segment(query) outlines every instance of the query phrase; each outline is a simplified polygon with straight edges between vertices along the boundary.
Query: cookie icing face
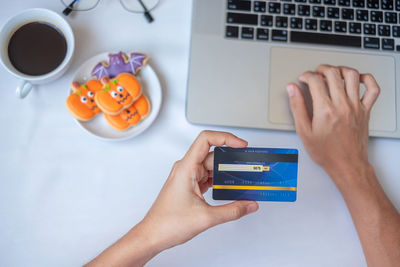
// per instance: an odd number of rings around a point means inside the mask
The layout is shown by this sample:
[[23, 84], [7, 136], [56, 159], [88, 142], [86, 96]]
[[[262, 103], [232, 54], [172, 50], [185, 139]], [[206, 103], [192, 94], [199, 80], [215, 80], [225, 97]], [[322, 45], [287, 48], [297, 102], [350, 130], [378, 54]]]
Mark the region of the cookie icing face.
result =
[[109, 60], [110, 66], [114, 66], [114, 69], [116, 66], [120, 66], [120, 65], [125, 63], [125, 57], [121, 51], [120, 53], [116, 54], [109, 54]]
[[67, 98], [66, 104], [67, 108], [73, 116], [79, 120], [84, 121], [90, 120], [96, 115], [101, 112], [95, 101], [95, 97], [96, 93], [102, 89], [102, 85], [99, 81], [95, 80], [90, 80], [85, 84], [81, 85], [75, 81], [71, 85], [72, 94]]
[[118, 130], [126, 130], [138, 124], [142, 120], [149, 114], [151, 108], [150, 103], [147, 97], [142, 94], [130, 107], [124, 110], [118, 115], [113, 115], [105, 114], [105, 117], [108, 123], [114, 128]]
[[127, 124], [132, 125], [132, 126], [137, 124], [141, 119], [141, 117], [138, 112], [134, 105], [133, 105], [127, 109], [124, 110], [120, 115], [121, 119], [125, 121]]
[[[100, 112], [101, 111], [96, 104], [94, 100], [95, 93], [93, 91], [87, 90], [81, 90], [81, 92], [80, 101], [84, 104], [91, 110], [96, 114]], [[85, 88], [84, 86], [83, 88]]]
[[129, 91], [125, 90], [122, 86], [118, 85], [119, 86], [114, 86], [112, 87], [113, 89], [109, 91], [110, 95], [116, 100], [118, 104], [123, 105], [125, 105], [132, 102], [132, 96], [127, 92]]
[[103, 90], [102, 90], [96, 94], [95, 99], [96, 102], [99, 107], [104, 113], [112, 115], [116, 115], [122, 112], [122, 110], [131, 106], [133, 102], [139, 98], [141, 94], [141, 87], [137, 79], [133, 75], [126, 73], [124, 73], [119, 75], [114, 79], [111, 80], [105, 77], [101, 80], [104, 85]]

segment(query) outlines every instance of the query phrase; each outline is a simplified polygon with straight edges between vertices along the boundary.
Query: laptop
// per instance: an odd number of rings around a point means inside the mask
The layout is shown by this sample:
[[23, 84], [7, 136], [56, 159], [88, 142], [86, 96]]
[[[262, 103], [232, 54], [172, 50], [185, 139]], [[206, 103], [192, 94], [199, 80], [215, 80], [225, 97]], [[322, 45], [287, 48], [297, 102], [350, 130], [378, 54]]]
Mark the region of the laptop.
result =
[[319, 64], [343, 65], [355, 68], [362, 73], [372, 73], [381, 87], [381, 93], [371, 112], [370, 136], [400, 138], [400, 0], [274, 0], [270, 1], [238, 0], [193, 0], [193, 7], [191, 44], [186, 109], [186, 116], [189, 122], [197, 124], [282, 130], [295, 130], [287, 96], [286, 87], [287, 82], [297, 82], [300, 74], [307, 70], [315, 70]]

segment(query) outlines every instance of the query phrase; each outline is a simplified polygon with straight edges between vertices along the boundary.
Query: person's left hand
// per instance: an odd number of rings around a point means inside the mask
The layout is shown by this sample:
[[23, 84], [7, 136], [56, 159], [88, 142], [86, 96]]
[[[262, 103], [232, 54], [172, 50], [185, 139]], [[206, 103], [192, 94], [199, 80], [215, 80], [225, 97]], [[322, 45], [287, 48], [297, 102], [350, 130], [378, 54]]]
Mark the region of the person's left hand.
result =
[[153, 243], [159, 246], [157, 250], [160, 251], [188, 241], [198, 234], [213, 226], [223, 223], [238, 219], [243, 216], [256, 211], [259, 208], [257, 202], [251, 201], [236, 201], [229, 204], [218, 206], [211, 206], [204, 199], [203, 194], [212, 186], [213, 152], [209, 152], [211, 146], [219, 146], [226, 145], [230, 147], [242, 148], [247, 146], [247, 142], [229, 133], [222, 132], [202, 131], [183, 158], [175, 163], [169, 176], [158, 197], [149, 211], [141, 223], [147, 231], [146, 232]]
[[169, 176], [159, 195], [144, 219], [119, 240], [85, 266], [142, 266], [160, 252], [166, 249], [188, 241], [198, 234], [213, 226], [237, 219], [258, 209], [258, 204], [253, 201], [236, 201], [229, 204], [218, 206], [211, 206], [205, 200], [203, 195], [212, 184], [213, 152], [209, 152], [211, 146], [220, 146], [225, 145], [237, 148], [247, 147], [247, 142], [229, 133], [221, 132], [203, 131], [197, 138], [183, 158], [175, 163]]

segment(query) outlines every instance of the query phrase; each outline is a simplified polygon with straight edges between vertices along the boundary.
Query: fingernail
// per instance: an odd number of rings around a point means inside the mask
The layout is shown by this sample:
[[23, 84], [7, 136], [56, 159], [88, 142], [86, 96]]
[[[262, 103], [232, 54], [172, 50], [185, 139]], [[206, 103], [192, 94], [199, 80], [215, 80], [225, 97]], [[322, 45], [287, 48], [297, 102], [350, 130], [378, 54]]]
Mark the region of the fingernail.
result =
[[248, 204], [246, 208], [247, 215], [248, 214], [252, 213], [258, 210], [258, 204], [255, 202]]
[[290, 84], [288, 85], [287, 86], [287, 91], [290, 97], [291, 97], [295, 96], [296, 92], [296, 87], [295, 89], [294, 85]]

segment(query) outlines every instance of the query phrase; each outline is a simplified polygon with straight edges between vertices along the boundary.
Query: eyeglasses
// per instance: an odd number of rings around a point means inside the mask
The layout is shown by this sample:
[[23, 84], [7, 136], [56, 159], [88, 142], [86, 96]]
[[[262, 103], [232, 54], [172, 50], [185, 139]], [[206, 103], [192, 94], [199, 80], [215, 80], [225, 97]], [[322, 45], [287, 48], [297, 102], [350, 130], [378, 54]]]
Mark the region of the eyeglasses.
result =
[[[150, 13], [158, 4], [160, 0], [120, 0], [122, 7], [126, 10], [133, 13], [142, 13], [145, 17], [150, 24], [154, 19]], [[61, 0], [62, 4], [66, 7], [63, 11], [63, 15], [67, 16], [73, 11], [88, 11], [94, 9], [98, 4], [101, 0]]]

